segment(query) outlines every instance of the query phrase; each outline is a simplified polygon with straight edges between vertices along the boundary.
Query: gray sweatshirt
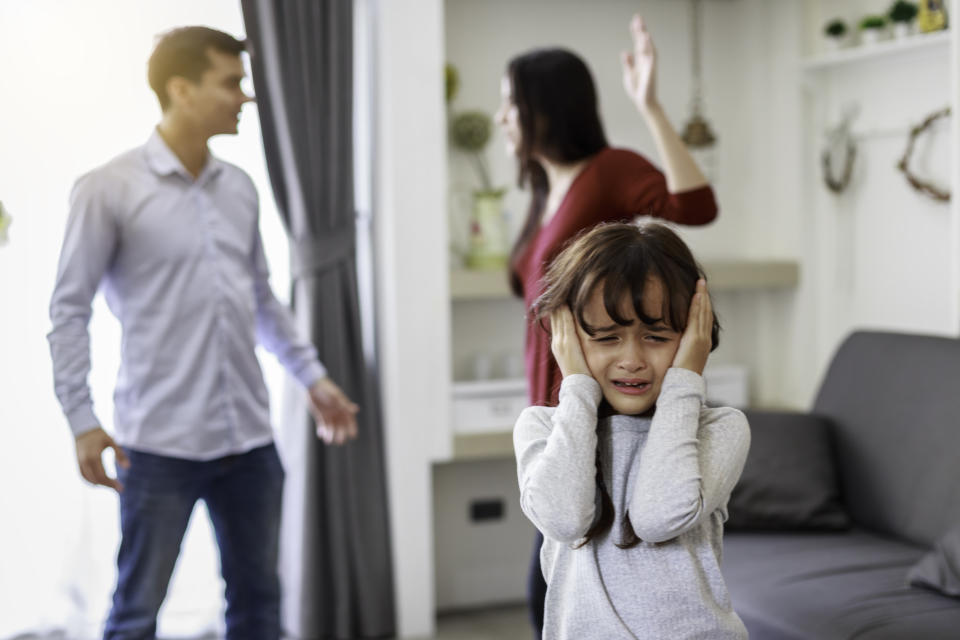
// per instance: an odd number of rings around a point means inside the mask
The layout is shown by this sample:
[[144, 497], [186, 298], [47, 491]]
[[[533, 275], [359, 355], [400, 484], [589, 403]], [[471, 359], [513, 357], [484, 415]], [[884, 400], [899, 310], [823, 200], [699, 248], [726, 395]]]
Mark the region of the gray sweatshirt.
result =
[[[733, 408], [706, 408], [703, 377], [687, 369], [671, 368], [666, 374], [653, 418], [618, 415], [597, 422], [597, 409], [602, 396], [598, 382], [586, 375], [573, 375], [563, 379], [557, 408], [531, 407], [522, 412], [513, 431], [523, 512], [545, 536], [540, 559], [547, 584], [544, 640], [635, 639], [746, 639], [746, 629], [732, 608], [721, 572], [722, 538], [728, 498], [742, 470], [749, 446], [749, 428], [743, 413]], [[615, 521], [608, 532], [575, 549], [600, 512], [595, 463], [599, 438], [602, 476], [615, 508]], [[626, 512], [641, 543], [630, 549], [617, 548]]]

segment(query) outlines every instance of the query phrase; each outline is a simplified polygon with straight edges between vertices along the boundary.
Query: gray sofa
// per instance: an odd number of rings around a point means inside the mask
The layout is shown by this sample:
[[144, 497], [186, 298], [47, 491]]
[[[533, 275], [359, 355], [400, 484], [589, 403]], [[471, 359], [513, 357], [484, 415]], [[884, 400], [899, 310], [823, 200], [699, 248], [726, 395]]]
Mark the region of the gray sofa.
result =
[[[960, 600], [928, 587], [909, 586], [913, 582], [957, 581], [957, 530], [960, 525], [960, 339], [875, 332], [856, 332], [845, 341], [835, 355], [810, 414], [747, 411], [754, 437], [744, 474], [730, 501], [731, 514], [724, 545], [724, 572], [734, 606], [749, 629], [752, 640], [846, 639], [869, 640], [915, 640], [960, 639]], [[942, 546], [948, 538], [955, 541], [944, 557]]]

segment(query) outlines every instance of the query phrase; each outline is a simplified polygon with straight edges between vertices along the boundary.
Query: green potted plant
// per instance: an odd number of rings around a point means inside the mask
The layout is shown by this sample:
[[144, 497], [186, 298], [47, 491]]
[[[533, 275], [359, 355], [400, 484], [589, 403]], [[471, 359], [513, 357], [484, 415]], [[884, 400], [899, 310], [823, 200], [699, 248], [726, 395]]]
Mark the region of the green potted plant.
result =
[[482, 111], [473, 110], [456, 113], [451, 120], [449, 135], [452, 146], [467, 155], [476, 171], [480, 185], [473, 193], [469, 244], [466, 257], [466, 266], [477, 269], [500, 268], [505, 267], [507, 255], [507, 242], [502, 200], [506, 192], [505, 188], [493, 186], [485, 156], [485, 149], [491, 138], [493, 122], [489, 115]]
[[827, 23], [824, 27], [824, 33], [829, 49], [838, 49], [843, 47], [846, 41], [846, 37], [848, 32], [848, 28], [846, 22], [839, 18], [835, 18]]
[[859, 21], [860, 39], [861, 44], [872, 44], [881, 40], [885, 32], [887, 24], [887, 20], [885, 16], [881, 15], [866, 15]]
[[918, 7], [915, 3], [904, 0], [897, 0], [890, 8], [887, 15], [893, 26], [894, 35], [898, 38], [905, 37], [911, 34], [913, 31], [914, 22], [918, 13]]

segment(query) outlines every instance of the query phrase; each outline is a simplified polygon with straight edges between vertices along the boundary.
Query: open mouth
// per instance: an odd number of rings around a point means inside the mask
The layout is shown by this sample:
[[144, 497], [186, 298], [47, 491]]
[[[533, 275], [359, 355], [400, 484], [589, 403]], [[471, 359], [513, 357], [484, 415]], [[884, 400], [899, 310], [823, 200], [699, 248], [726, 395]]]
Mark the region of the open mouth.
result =
[[638, 395], [646, 392], [651, 387], [651, 383], [647, 381], [635, 380], [612, 380], [613, 384], [620, 392], [632, 395]]

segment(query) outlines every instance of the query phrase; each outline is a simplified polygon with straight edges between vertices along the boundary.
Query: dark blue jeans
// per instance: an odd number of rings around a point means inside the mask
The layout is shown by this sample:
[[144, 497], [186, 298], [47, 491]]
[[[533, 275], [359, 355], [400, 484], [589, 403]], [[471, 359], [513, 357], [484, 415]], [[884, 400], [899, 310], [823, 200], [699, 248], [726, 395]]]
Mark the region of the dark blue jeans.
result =
[[279, 530], [283, 472], [275, 446], [271, 444], [245, 453], [207, 461], [193, 461], [126, 450], [131, 466], [126, 470], [118, 468], [118, 476], [125, 488], [120, 497], [121, 542], [117, 560], [118, 580], [111, 611], [104, 632], [104, 640], [146, 640], [155, 638], [157, 614], [165, 595], [191, 513], [198, 499], [206, 503], [213, 525], [220, 553], [221, 569], [226, 586], [226, 636], [228, 640], [277, 640], [280, 635], [279, 609], [280, 589], [277, 571]]

